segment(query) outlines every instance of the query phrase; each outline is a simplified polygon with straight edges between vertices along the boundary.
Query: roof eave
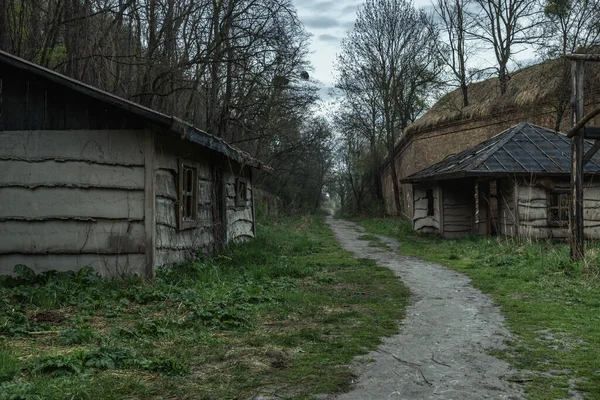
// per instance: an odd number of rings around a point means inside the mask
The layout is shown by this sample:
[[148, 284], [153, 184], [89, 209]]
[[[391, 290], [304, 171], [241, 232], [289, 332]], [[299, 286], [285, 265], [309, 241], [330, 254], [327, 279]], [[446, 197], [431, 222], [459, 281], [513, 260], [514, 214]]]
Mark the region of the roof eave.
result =
[[[420, 177], [408, 177], [399, 181], [402, 183], [418, 183], [440, 181], [472, 177], [535, 177], [539, 176], [560, 177], [564, 177], [566, 178], [570, 176], [570, 172], [556, 171], [501, 171], [496, 172], [492, 171], [458, 171], [456, 172], [446, 173]], [[596, 176], [600, 176], [600, 171], [588, 171], [584, 173], [584, 177]]]

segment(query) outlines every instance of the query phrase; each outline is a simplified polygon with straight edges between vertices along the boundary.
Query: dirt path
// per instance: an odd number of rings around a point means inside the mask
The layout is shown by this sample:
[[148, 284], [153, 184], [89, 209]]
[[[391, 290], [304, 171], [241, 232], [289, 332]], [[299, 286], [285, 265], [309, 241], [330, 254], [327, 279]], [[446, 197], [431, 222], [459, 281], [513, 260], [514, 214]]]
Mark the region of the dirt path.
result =
[[337, 220], [329, 217], [327, 221], [343, 246], [357, 257], [375, 259], [379, 265], [392, 269], [412, 291], [412, 297], [400, 334], [386, 339], [380, 348], [368, 356], [375, 361], [359, 366], [355, 390], [337, 397], [344, 400], [389, 399], [524, 399], [521, 390], [503, 379], [513, 374], [507, 363], [487, 354], [486, 350], [502, 348], [504, 339], [511, 334], [503, 327], [503, 318], [489, 297], [472, 287], [467, 277], [437, 264], [398, 255], [398, 242], [386, 237], [375, 235], [392, 249], [372, 248], [367, 241], [357, 239], [363, 234], [362, 228], [352, 222]]

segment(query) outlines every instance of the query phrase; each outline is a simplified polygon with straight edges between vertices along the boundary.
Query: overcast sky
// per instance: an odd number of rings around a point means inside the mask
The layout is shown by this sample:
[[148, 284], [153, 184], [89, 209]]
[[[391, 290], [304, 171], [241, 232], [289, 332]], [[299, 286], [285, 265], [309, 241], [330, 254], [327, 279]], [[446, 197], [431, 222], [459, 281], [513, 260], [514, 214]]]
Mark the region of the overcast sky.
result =
[[[362, 4], [364, 0], [293, 0], [298, 12], [298, 15], [308, 33], [312, 34], [311, 54], [310, 60], [314, 68], [310, 76], [323, 83], [324, 87], [321, 93], [325, 97], [329, 87], [333, 86], [334, 78], [334, 70], [333, 66], [336, 56], [340, 49], [340, 41], [353, 27], [358, 6]], [[416, 7], [431, 6], [430, 0], [417, 0], [413, 2]]]
[[[321, 98], [326, 101], [330, 100], [329, 93], [334, 83], [334, 62], [340, 50], [340, 42], [353, 27], [356, 17], [356, 10], [365, 0], [293, 0], [298, 12], [299, 17], [308, 33], [312, 34], [311, 51], [310, 60], [314, 69], [311, 73], [311, 78], [322, 82]], [[492, 52], [488, 50], [473, 56], [470, 62], [478, 68], [486, 68], [495, 66], [495, 59]], [[534, 59], [533, 50], [525, 50], [514, 56], [524, 65], [531, 63]], [[432, 4], [430, 0], [412, 0], [415, 8], [425, 8], [432, 9]]]

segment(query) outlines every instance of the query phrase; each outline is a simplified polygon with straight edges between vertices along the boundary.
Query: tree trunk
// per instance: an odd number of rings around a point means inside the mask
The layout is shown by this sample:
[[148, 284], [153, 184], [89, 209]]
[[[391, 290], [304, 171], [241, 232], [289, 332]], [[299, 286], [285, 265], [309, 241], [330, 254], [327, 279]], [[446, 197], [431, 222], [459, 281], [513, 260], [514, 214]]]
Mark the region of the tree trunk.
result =
[[393, 158], [393, 153], [392, 151], [391, 165], [390, 163], [392, 177], [394, 197], [396, 209], [398, 213], [398, 215], [402, 215], [403, 213], [401, 202], [400, 194], [400, 190], [398, 178], [396, 168], [395, 161]]

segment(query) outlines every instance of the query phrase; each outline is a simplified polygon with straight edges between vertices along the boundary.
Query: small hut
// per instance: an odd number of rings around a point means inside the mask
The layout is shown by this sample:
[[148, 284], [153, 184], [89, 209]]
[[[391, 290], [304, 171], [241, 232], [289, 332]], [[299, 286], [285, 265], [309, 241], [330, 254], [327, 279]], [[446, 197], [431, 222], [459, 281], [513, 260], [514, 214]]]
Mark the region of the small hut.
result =
[[199, 251], [209, 251], [234, 241], [255, 237], [252, 168], [267, 168], [262, 163], [219, 139], [182, 121], [112, 95], [6, 53], [0, 53], [0, 274], [10, 274], [16, 264], [24, 264], [37, 271], [50, 269], [71, 270], [89, 265], [105, 275], [132, 273], [151, 276], [156, 267], [184, 260]]
[[[476, 145], [521, 122], [528, 122], [551, 129], [568, 130], [571, 125], [569, 109], [570, 89], [570, 66], [562, 58], [547, 61], [512, 72], [507, 92], [502, 94], [499, 89], [498, 78], [492, 78], [468, 85], [469, 105], [464, 107], [461, 89], [457, 89], [445, 95], [422, 116], [406, 128], [402, 137], [395, 147], [393, 159], [397, 174], [400, 180], [442, 160], [448, 155], [457, 153]], [[396, 210], [394, 190], [391, 169], [391, 159], [388, 159], [381, 171], [381, 178], [386, 212], [393, 215], [402, 214], [412, 218], [412, 192], [407, 184], [400, 184], [401, 210]], [[600, 65], [591, 62], [586, 68], [585, 95], [586, 111], [600, 106]], [[600, 117], [590, 122], [600, 126]]]
[[[438, 234], [445, 238], [463, 237], [468, 234], [522, 236], [537, 238], [564, 238], [568, 236], [570, 193], [571, 142], [566, 135], [528, 123], [520, 123], [477, 145], [451, 156], [402, 180], [403, 183], [412, 184], [413, 198], [413, 226], [416, 231]], [[600, 155], [595, 154], [585, 168], [584, 213], [585, 235], [589, 238], [600, 238]], [[588, 150], [593, 145], [587, 141], [585, 146]]]

